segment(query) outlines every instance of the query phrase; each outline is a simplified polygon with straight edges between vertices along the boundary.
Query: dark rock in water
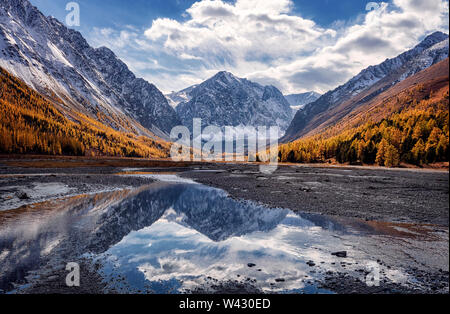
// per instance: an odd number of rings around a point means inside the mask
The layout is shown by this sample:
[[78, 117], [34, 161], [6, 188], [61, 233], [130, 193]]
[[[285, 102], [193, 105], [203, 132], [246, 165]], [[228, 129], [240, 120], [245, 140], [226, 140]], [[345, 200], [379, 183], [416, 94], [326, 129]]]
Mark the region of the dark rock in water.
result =
[[345, 251], [342, 251], [338, 252], [331, 253], [333, 254], [331, 255], [336, 256], [342, 258], [346, 258], [347, 256], [347, 252]]
[[251, 268], [256, 266], [256, 264], [252, 263], [248, 263], [247, 266]]
[[30, 197], [26, 194], [28, 193], [23, 192], [19, 192], [18, 194], [17, 192], [17, 197], [22, 200], [30, 199]]

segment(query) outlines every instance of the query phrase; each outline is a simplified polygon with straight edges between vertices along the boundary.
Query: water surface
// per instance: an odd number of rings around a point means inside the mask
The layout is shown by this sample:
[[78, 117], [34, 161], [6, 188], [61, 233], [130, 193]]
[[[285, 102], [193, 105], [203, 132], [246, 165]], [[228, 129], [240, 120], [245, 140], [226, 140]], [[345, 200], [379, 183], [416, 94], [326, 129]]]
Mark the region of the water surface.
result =
[[[12, 281], [23, 285], [30, 270], [39, 270], [70, 262], [84, 256], [100, 264], [99, 270], [107, 285], [106, 292], [112, 290], [127, 293], [180, 293], [213, 288], [219, 285], [243, 284], [258, 291], [288, 293], [329, 293], [317, 284], [327, 272], [352, 272], [364, 279], [364, 271], [374, 257], [362, 248], [377, 236], [401, 241], [437, 241], [433, 227], [366, 222], [354, 219], [340, 219], [310, 214], [298, 214], [286, 209], [271, 209], [254, 203], [234, 200], [221, 190], [179, 179], [172, 174], [135, 174], [147, 175], [164, 180], [139, 189], [80, 196], [47, 202], [0, 213], [0, 290], [9, 291], [13, 289]], [[406, 284], [415, 281], [400, 268], [388, 269], [380, 265], [384, 276], [395, 282]], [[337, 251], [347, 251], [348, 257], [344, 259], [331, 255]]]

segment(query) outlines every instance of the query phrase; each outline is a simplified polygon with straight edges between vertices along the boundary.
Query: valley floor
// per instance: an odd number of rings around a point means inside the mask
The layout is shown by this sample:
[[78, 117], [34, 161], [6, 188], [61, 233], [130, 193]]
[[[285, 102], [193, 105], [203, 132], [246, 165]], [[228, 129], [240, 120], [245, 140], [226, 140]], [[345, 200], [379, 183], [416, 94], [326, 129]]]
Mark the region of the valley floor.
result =
[[[273, 174], [267, 175], [260, 172], [258, 165], [248, 164], [174, 163], [170, 161], [152, 161], [121, 159], [31, 158], [0, 158], [0, 223], [4, 211], [53, 199], [77, 195], [136, 188], [154, 181], [145, 177], [116, 175], [121, 172], [132, 174], [149, 173], [174, 173], [202, 184], [223, 189], [234, 199], [253, 201], [274, 208], [287, 208], [299, 213], [315, 213], [333, 217], [337, 220], [358, 219], [365, 221], [372, 227], [379, 230], [402, 228], [425, 224], [443, 236], [438, 248], [432, 245], [421, 245], [411, 249], [412, 261], [402, 260], [402, 267], [409, 268], [411, 272], [419, 272], [426, 288], [422, 291], [402, 291], [399, 287], [386, 285], [380, 290], [369, 288], [360, 281], [349, 281], [345, 272], [332, 274], [320, 283], [324, 287], [338, 293], [393, 292], [432, 292], [435, 288], [448, 293], [448, 267], [449, 185], [448, 171], [408, 169], [391, 169], [356, 167], [330, 167], [295, 165], [280, 165]], [[400, 248], [387, 244], [384, 249], [368, 241], [366, 245], [375, 260], [379, 258], [389, 266], [398, 263], [395, 256], [383, 256], [383, 252], [395, 252]], [[93, 291], [80, 291], [90, 293], [100, 289], [95, 270], [90, 271]], [[40, 290], [28, 292], [54, 292], [51, 279], [47, 285], [40, 285]], [[245, 287], [234, 291], [246, 292]]]
[[[449, 179], [448, 170], [419, 169], [415, 168], [401, 169], [375, 167], [287, 164], [280, 164], [274, 174], [266, 175], [259, 171], [259, 164], [205, 163], [178, 163], [167, 160], [154, 160], [107, 158], [102, 159], [78, 158], [23, 157], [21, 158], [0, 159], [0, 198], [2, 198], [1, 210], [42, 201], [47, 199], [86, 193], [96, 193], [139, 186], [145, 182], [143, 178], [129, 177], [121, 177], [114, 175], [124, 169], [151, 172], [174, 172], [203, 184], [223, 189], [235, 198], [255, 201], [271, 207], [287, 208], [296, 211], [391, 222], [411, 222], [436, 224], [449, 226]], [[39, 183], [39, 189], [33, 188]]]
[[218, 168], [221, 172], [188, 172], [181, 175], [194, 179], [198, 182], [223, 189], [235, 198], [252, 200], [274, 207], [288, 208], [294, 211], [317, 213], [345, 217], [351, 217], [372, 220], [394, 222], [413, 222], [437, 224], [447, 226], [449, 222], [449, 180], [448, 171], [441, 171], [417, 169], [400, 169], [369, 167], [339, 167], [292, 165], [280, 165], [272, 175], [265, 175], [259, 172], [259, 165], [237, 165], [223, 164], [215, 166], [208, 166], [212, 169]]

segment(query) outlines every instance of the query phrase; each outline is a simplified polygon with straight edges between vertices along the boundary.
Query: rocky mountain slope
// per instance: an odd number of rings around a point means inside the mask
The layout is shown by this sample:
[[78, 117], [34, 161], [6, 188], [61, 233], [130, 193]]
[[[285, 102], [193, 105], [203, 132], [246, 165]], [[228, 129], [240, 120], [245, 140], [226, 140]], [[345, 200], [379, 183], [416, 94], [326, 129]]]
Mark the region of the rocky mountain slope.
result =
[[295, 94], [285, 95], [286, 100], [290, 103], [292, 109], [296, 111], [303, 108], [306, 105], [315, 101], [321, 96], [319, 93], [313, 92], [307, 92], [305, 93]]
[[363, 103], [337, 123], [315, 134], [280, 146], [280, 157], [282, 161], [295, 162], [336, 162], [341, 163], [377, 165], [381, 166], [394, 167], [404, 164], [422, 165], [431, 164], [441, 165], [448, 163], [449, 141], [449, 58], [448, 58], [406, 79], [374, 97], [367, 103]]
[[262, 86], [246, 79], [238, 78], [228, 72], [219, 72], [213, 77], [192, 89], [189, 93], [190, 100], [179, 104], [176, 108], [178, 114], [185, 126], [192, 128], [193, 118], [201, 118], [203, 125], [232, 126], [279, 126], [281, 130], [286, 130], [293, 116], [290, 105], [279, 90], [273, 86]]
[[[359, 106], [352, 113], [339, 120], [337, 124], [328, 128], [320, 134], [325, 138], [330, 134], [338, 134], [351, 128], [356, 128], [368, 122], [378, 122], [395, 113], [411, 107], [415, 108], [413, 103], [406, 101], [401, 101], [402, 99], [415, 98], [417, 102], [422, 99], [427, 99], [426, 91], [432, 91], [431, 94], [436, 93], [443, 88], [448, 87], [449, 83], [448, 79], [449, 75], [449, 58], [435, 64], [416, 74], [411, 76], [387, 90], [375, 96], [368, 102], [361, 102]], [[410, 92], [417, 88], [420, 92]], [[396, 105], [388, 106], [393, 103]]]
[[0, 67], [0, 154], [28, 154], [51, 155], [94, 156], [138, 157], [153, 158], [167, 158], [170, 150], [169, 144], [162, 141], [157, 141], [145, 136], [141, 136], [128, 132], [120, 132], [81, 113], [71, 112], [69, 116], [60, 103], [42, 95], [31, 88], [23, 82]]
[[443, 60], [448, 57], [448, 35], [440, 32], [436, 32], [425, 38], [422, 42], [412, 49], [392, 59], [388, 59], [379, 65], [369, 67], [343, 85], [327, 93], [314, 102], [305, 106], [302, 110], [298, 111], [287, 131], [285, 135], [281, 140], [285, 142], [291, 141], [301, 137], [319, 132], [325, 128], [334, 125], [341, 119], [352, 112], [356, 108], [368, 102], [376, 96], [409, 77]]
[[0, 5], [0, 66], [19, 78], [36, 90], [49, 96], [54, 96], [63, 101], [66, 110], [81, 112], [99, 120], [117, 130], [124, 130], [139, 134], [149, 135], [148, 129], [159, 137], [169, 133], [172, 127], [180, 123], [175, 111], [168, 103], [163, 94], [152, 84], [135, 76], [121, 60], [110, 50], [104, 47], [94, 48], [89, 45], [79, 32], [69, 29], [53, 17], [46, 17], [26, 0], [1, 0]]
[[194, 85], [187, 88], [177, 92], [173, 92], [165, 95], [170, 105], [174, 108], [175, 108], [181, 103], [190, 101], [192, 98], [191, 94], [192, 90], [196, 88], [199, 85]]

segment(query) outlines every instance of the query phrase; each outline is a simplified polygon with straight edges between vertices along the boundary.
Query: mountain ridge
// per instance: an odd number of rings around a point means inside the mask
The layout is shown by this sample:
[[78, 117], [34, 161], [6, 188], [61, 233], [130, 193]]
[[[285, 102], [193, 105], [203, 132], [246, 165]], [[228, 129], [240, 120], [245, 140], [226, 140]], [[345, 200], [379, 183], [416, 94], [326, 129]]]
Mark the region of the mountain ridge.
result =
[[449, 136], [449, 57], [396, 84], [393, 88], [385, 91], [376, 96], [370, 103], [358, 108], [336, 124], [318, 132], [280, 146], [280, 161], [295, 162], [330, 162], [363, 164], [393, 167], [398, 166], [402, 163], [419, 165], [440, 162], [448, 162]]
[[263, 86], [244, 78], [239, 78], [228, 72], [222, 71], [198, 85], [189, 92], [190, 99], [186, 102], [180, 103], [176, 108], [177, 112], [185, 126], [192, 128], [192, 119], [200, 117], [205, 125], [230, 126], [279, 126], [281, 130], [285, 130], [292, 118], [292, 111], [289, 104], [280, 91], [275, 86]]
[[[359, 95], [372, 89], [371, 93], [367, 93], [364, 102], [370, 101], [371, 98], [409, 77], [434, 64], [448, 57], [448, 35], [441, 32], [435, 32], [427, 37], [412, 49], [407, 51], [392, 59], [388, 59], [379, 65], [369, 67], [363, 70], [357, 75], [342, 85], [333, 90], [326, 93], [314, 102], [307, 105], [301, 110], [298, 111], [281, 141], [288, 142], [307, 135], [313, 132], [319, 132], [322, 128], [333, 124], [356, 108], [361, 100], [352, 102]], [[335, 109], [347, 102], [342, 111]]]
[[133, 130], [136, 134], [166, 136], [172, 127], [179, 124], [179, 120], [174, 110], [169, 105], [163, 94], [152, 84], [141, 78], [137, 78], [119, 58], [106, 47], [92, 48], [79, 32], [66, 27], [53, 17], [46, 17], [26, 0], [3, 0], [0, 6], [0, 65], [38, 91], [47, 94], [55, 94], [65, 102], [66, 108], [80, 111], [93, 117], [99, 114], [104, 117], [102, 122], [118, 130]]
[[117, 131], [81, 113], [67, 115], [61, 107], [60, 103], [37, 92], [21, 80], [0, 67], [0, 153], [17, 154], [67, 155], [78, 156], [111, 156], [126, 157], [167, 158], [170, 149], [169, 144], [162, 141], [156, 141], [144, 136], [138, 136], [134, 134]]

